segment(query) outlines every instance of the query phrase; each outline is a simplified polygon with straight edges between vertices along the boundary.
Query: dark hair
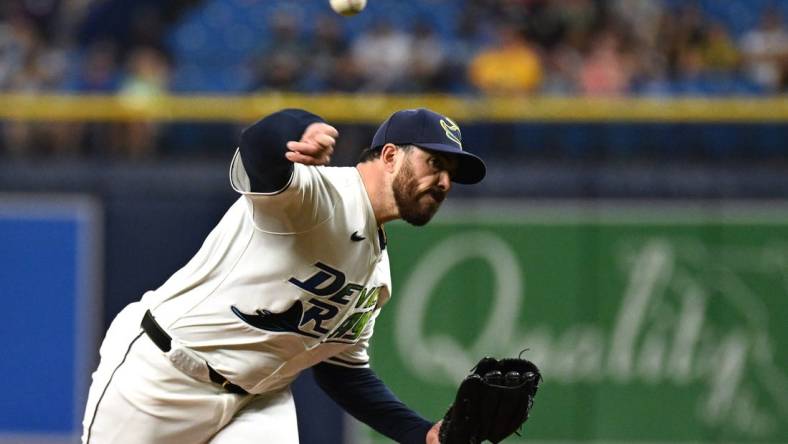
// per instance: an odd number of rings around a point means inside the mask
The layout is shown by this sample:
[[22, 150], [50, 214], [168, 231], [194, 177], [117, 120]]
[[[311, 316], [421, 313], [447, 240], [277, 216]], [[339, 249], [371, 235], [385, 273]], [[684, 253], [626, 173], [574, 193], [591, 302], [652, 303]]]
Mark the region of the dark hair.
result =
[[379, 158], [381, 153], [381, 149], [379, 148], [375, 149], [371, 148], [366, 148], [361, 151], [358, 162], [361, 163], [372, 161]]
[[[382, 147], [378, 147], [376, 148], [367, 148], [363, 150], [360, 154], [358, 163], [361, 163], [375, 160], [380, 158]], [[415, 147], [409, 143], [408, 145], [394, 145], [399, 149], [404, 151], [408, 151]]]

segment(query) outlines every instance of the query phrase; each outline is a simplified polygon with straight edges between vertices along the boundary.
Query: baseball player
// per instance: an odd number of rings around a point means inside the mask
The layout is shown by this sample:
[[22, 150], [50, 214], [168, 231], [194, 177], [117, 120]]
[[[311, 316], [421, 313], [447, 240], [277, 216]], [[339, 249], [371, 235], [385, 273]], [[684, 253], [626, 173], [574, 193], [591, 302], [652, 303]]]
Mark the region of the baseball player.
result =
[[230, 165], [230, 182], [241, 197], [232, 205], [192, 259], [161, 286], [123, 309], [112, 323], [101, 346], [99, 368], [94, 372], [83, 423], [82, 443], [298, 443], [296, 413], [289, 386], [302, 370], [312, 367], [319, 386], [351, 415], [399, 443], [437, 442], [437, 427], [401, 403], [370, 368], [367, 349], [377, 315], [392, 293], [384, 223], [400, 218], [416, 226], [428, 223], [450, 190], [452, 181], [469, 184], [480, 182], [486, 173], [482, 159], [462, 149], [460, 129], [451, 119], [426, 109], [403, 110], [393, 114], [380, 127], [356, 167], [327, 167], [339, 132], [319, 117], [303, 110], [288, 109], [267, 116], [242, 132], [240, 145]]

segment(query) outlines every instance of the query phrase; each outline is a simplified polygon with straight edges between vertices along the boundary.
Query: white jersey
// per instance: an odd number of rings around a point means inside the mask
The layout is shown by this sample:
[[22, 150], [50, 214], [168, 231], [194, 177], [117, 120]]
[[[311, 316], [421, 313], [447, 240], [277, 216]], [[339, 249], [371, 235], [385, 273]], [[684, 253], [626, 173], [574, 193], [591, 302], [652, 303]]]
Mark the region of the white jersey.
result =
[[227, 212], [192, 259], [159, 288], [144, 295], [142, 301], [151, 311], [161, 326], [180, 344], [191, 349], [223, 376], [252, 393], [260, 393], [285, 387], [304, 369], [324, 360], [334, 364], [355, 367], [368, 367], [367, 347], [379, 309], [390, 295], [391, 283], [388, 259], [366, 190], [356, 168], [318, 167], [295, 164], [291, 180], [284, 189], [275, 193], [254, 193], [237, 151], [230, 168], [231, 186], [242, 195]]

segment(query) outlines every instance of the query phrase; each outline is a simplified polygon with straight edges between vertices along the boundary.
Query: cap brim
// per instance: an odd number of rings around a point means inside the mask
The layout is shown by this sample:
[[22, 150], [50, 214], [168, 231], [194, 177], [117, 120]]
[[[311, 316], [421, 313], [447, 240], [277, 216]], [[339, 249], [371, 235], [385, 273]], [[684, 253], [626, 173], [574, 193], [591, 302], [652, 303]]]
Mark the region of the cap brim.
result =
[[458, 160], [458, 164], [457, 169], [451, 177], [451, 181], [462, 184], [474, 184], [480, 182], [486, 176], [486, 166], [482, 159], [471, 153], [460, 150], [455, 146], [440, 144], [433, 144], [427, 143], [416, 145], [427, 150], [436, 151], [450, 156]]

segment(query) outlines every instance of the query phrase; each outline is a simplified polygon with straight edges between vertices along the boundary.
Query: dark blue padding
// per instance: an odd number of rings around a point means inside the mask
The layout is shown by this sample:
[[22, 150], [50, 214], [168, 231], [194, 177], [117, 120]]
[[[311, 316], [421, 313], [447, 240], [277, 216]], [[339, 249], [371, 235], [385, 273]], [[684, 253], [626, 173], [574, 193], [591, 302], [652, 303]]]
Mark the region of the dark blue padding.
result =
[[249, 178], [252, 192], [271, 193], [282, 190], [287, 184], [292, 174], [293, 164], [285, 156], [287, 149], [286, 145], [288, 141], [298, 141], [310, 124], [324, 121], [321, 117], [300, 109], [285, 109], [265, 117], [243, 131], [241, 135], [240, 148], [241, 160]]

